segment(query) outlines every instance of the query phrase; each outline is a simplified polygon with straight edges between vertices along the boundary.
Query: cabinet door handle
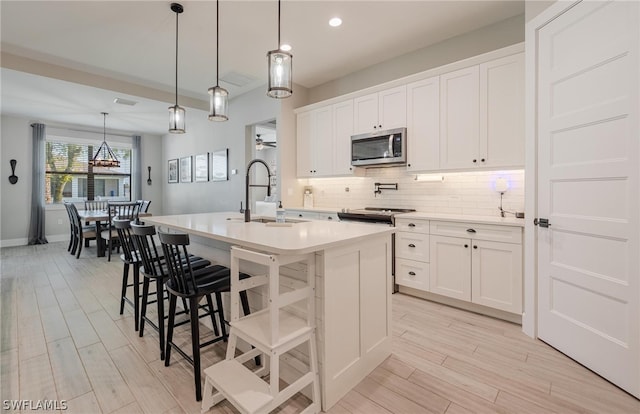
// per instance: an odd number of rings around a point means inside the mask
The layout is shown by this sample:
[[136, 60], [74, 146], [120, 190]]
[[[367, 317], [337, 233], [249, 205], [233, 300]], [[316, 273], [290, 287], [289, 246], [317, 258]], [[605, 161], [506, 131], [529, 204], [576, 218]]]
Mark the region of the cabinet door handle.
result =
[[410, 276], [414, 276], [417, 274], [415, 272], [411, 271], [408, 273]]
[[464, 247], [467, 248], [468, 248], [468, 244], [465, 244]]
[[476, 249], [479, 247], [476, 245], [474, 245], [473, 248]]
[[334, 217], [330, 216], [329, 215], [328, 220], [333, 220], [333, 218]]
[[415, 244], [409, 244], [408, 247], [415, 248], [416, 247]]
[[299, 217], [303, 217], [303, 214], [298, 214]]
[[477, 163], [477, 160], [475, 159], [473, 159], [473, 163]]
[[409, 222], [408, 227], [414, 227], [417, 226], [413, 223], [410, 223]]
[[378, 125], [379, 128], [382, 128], [382, 125]]
[[466, 230], [467, 232], [472, 233], [476, 233], [476, 230], [472, 228], [470, 228]]
[[481, 162], [485, 162], [485, 159], [483, 158], [482, 157]]

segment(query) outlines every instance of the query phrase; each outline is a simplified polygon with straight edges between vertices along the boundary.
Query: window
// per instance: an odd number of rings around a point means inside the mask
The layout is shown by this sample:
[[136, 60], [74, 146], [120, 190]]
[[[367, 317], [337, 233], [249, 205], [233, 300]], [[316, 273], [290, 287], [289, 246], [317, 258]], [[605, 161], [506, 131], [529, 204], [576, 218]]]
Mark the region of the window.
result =
[[117, 168], [90, 167], [88, 162], [100, 145], [101, 141], [96, 141], [48, 136], [45, 148], [45, 204], [54, 204], [66, 201], [79, 201], [99, 199], [122, 200], [131, 200], [131, 166], [132, 152], [130, 146], [116, 142], [108, 144], [122, 164]]

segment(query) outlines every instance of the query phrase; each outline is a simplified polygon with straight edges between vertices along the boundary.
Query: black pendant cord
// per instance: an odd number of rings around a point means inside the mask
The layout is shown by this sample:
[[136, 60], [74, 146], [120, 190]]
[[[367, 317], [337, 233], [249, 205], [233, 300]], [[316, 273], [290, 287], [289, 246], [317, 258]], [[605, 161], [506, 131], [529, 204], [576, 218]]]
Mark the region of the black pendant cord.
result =
[[106, 115], [108, 114], [103, 112], [103, 146], [102, 144], [103, 150], [103, 159], [107, 159], [106, 148]]
[[179, 12], [176, 12], [176, 40], [175, 61], [175, 105], [178, 106], [178, 24]]
[[280, 31], [281, 13], [281, 4], [280, 0], [278, 0], [278, 50], [282, 49], [281, 48], [281, 36]]
[[216, 0], [216, 87], [220, 86], [219, 85], [219, 0]]

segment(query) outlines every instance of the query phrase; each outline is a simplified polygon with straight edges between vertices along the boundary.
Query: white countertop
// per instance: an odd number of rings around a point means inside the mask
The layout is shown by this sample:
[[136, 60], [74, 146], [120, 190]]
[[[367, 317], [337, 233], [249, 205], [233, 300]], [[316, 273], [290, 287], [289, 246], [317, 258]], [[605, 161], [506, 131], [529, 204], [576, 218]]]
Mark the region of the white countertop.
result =
[[[371, 225], [349, 222], [310, 221], [294, 223], [289, 227], [276, 227], [270, 226], [266, 223], [254, 222], [244, 223], [242, 214], [235, 212], [219, 212], [217, 213], [208, 213], [162, 216], [153, 216], [145, 218], [145, 222], [204, 237], [246, 247], [278, 254], [303, 254], [364, 240], [374, 236], [390, 234], [396, 230], [392, 227]], [[252, 219], [260, 218], [253, 215]]]
[[395, 219], [422, 219], [443, 221], [466, 222], [470, 223], [489, 224], [511, 226], [524, 227], [525, 223], [525, 219], [518, 219], [512, 216], [508, 217], [489, 216], [471, 215], [448, 214], [438, 213], [416, 212], [409, 213], [395, 214]]

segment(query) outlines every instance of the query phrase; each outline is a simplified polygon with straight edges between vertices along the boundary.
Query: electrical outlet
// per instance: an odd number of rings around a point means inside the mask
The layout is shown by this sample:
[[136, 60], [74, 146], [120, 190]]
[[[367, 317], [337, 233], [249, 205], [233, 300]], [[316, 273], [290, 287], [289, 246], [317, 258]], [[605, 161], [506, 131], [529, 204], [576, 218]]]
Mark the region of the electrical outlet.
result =
[[58, 225], [62, 225], [63, 224], [63, 220], [62, 219], [58, 219], [57, 222]]

